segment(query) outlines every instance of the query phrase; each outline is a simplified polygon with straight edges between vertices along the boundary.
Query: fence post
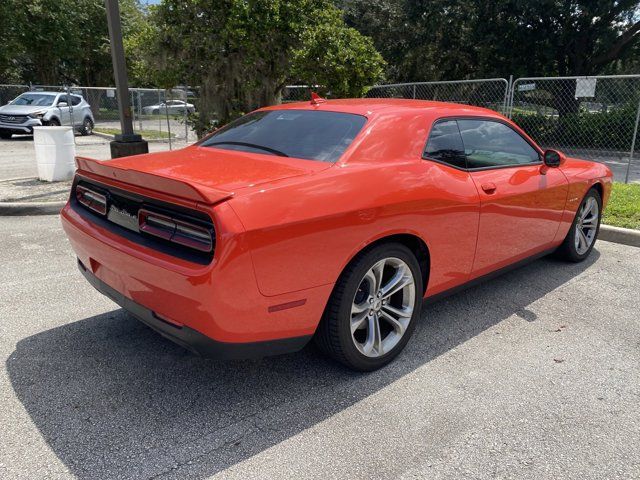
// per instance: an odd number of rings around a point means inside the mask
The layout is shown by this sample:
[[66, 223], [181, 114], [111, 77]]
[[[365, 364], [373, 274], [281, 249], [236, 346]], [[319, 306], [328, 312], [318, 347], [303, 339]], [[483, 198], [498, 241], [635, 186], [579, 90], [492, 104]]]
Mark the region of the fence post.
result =
[[170, 120], [167, 102], [167, 90], [165, 90], [165, 111], [166, 115], [167, 127], [169, 143], [169, 149], [172, 150], [172, 141], [171, 137]]
[[137, 89], [138, 103], [138, 114], [139, 128], [141, 133], [143, 129], [142, 120], [142, 108], [141, 103], [142, 105], [141, 91]]
[[71, 96], [70, 87], [65, 87], [65, 88], [68, 105], [67, 105], [69, 112], [70, 122], [72, 129], [72, 134], [74, 139], [74, 143], [76, 143], [75, 134], [75, 123], [73, 111], [72, 101]]
[[130, 107], [132, 115], [132, 127], [135, 133], [135, 126], [134, 128], [136, 117], [136, 110], [135, 105], [134, 94], [133, 90], [130, 90], [130, 100], [129, 98], [130, 103]]
[[511, 87], [509, 95], [508, 106], [508, 118], [512, 119], [514, 106], [515, 96], [516, 85], [520, 79], [520, 78], [513, 80]]
[[416, 97], [416, 86], [414, 83], [413, 88], [413, 99], [417, 98]]
[[512, 87], [513, 81], [513, 75], [510, 75], [509, 78], [506, 88], [503, 104], [503, 115], [508, 116], [508, 105], [510, 93]]
[[188, 100], [188, 88], [184, 90], [185, 94], [185, 104], [184, 113], [185, 133], [185, 147], [188, 142], [189, 142], [188, 137], [188, 125], [187, 121], [188, 117], [188, 106], [187, 108]]
[[638, 104], [637, 114], [636, 115], [634, 131], [630, 151], [630, 153], [627, 166], [625, 178], [625, 183], [628, 183], [629, 179], [630, 169], [634, 154], [635, 146], [638, 130], [640, 119], [640, 100]]

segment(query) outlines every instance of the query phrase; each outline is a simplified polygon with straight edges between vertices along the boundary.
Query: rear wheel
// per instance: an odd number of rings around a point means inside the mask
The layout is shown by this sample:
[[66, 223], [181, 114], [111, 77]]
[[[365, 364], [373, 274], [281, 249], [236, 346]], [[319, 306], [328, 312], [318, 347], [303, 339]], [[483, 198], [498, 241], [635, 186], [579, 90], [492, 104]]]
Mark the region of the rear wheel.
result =
[[591, 188], [586, 194], [579, 207], [571, 227], [562, 245], [558, 248], [557, 252], [558, 256], [566, 260], [574, 262], [580, 262], [587, 258], [593, 249], [598, 234], [601, 219], [602, 201], [600, 194], [595, 188]]
[[0, 131], [0, 139], [2, 139], [7, 140], [12, 138], [12, 132]]
[[344, 271], [335, 287], [315, 337], [316, 342], [320, 349], [336, 360], [356, 370], [369, 371], [382, 367], [400, 353], [410, 338], [420, 313], [422, 302], [422, 278], [419, 264], [412, 252], [402, 244], [390, 243], [377, 246], [356, 258]]

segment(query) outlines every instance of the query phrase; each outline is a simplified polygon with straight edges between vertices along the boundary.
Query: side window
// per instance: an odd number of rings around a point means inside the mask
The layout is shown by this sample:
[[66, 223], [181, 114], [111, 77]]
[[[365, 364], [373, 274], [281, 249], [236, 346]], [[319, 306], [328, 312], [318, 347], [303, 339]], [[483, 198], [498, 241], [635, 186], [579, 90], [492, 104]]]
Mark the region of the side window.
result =
[[504, 124], [499, 122], [484, 120], [460, 119], [458, 124], [464, 147], [467, 164], [467, 168], [476, 168], [513, 165], [526, 164], [540, 161], [538, 152], [516, 132]]
[[81, 97], [73, 95], [71, 97], [71, 101], [73, 106], [76, 106], [80, 104], [82, 100]]
[[423, 154], [424, 157], [440, 161], [459, 168], [466, 168], [463, 144], [458, 126], [456, 120], [443, 120], [435, 123], [431, 130], [428, 141]]

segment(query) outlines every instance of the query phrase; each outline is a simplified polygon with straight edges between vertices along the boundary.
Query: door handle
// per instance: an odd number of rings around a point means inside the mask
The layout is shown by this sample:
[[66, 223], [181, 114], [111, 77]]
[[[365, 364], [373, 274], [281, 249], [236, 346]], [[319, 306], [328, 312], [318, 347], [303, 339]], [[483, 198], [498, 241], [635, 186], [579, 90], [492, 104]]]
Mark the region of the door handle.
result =
[[482, 190], [486, 192], [487, 194], [491, 194], [495, 192], [497, 187], [496, 186], [494, 183], [490, 182], [486, 183], [483, 183], [481, 186]]

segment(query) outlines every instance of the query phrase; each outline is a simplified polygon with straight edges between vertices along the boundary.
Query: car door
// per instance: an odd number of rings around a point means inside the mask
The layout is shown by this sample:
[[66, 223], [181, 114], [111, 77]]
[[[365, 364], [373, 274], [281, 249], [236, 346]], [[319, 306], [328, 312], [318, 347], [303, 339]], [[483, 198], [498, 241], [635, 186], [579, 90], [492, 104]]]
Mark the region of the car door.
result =
[[[71, 117], [69, 109], [70, 99], [67, 98], [67, 93], [59, 94], [57, 101], [56, 99], [57, 113], [58, 113], [61, 125], [71, 125]], [[63, 102], [68, 105], [59, 106]]]
[[431, 271], [427, 291], [428, 296], [437, 294], [465, 283], [470, 277], [475, 256], [480, 210], [478, 192], [466, 168], [464, 150], [456, 120], [443, 119], [435, 122], [431, 128], [423, 154], [424, 164], [425, 194], [428, 198], [429, 212], [424, 219], [427, 234], [430, 240], [431, 258]]
[[457, 120], [465, 151], [466, 166], [477, 188], [480, 198], [480, 218], [477, 245], [472, 277], [480, 276], [513, 263], [551, 247], [563, 214], [568, 191], [568, 181], [560, 169], [546, 167], [541, 160], [541, 152], [510, 125], [498, 119], [466, 118]]

